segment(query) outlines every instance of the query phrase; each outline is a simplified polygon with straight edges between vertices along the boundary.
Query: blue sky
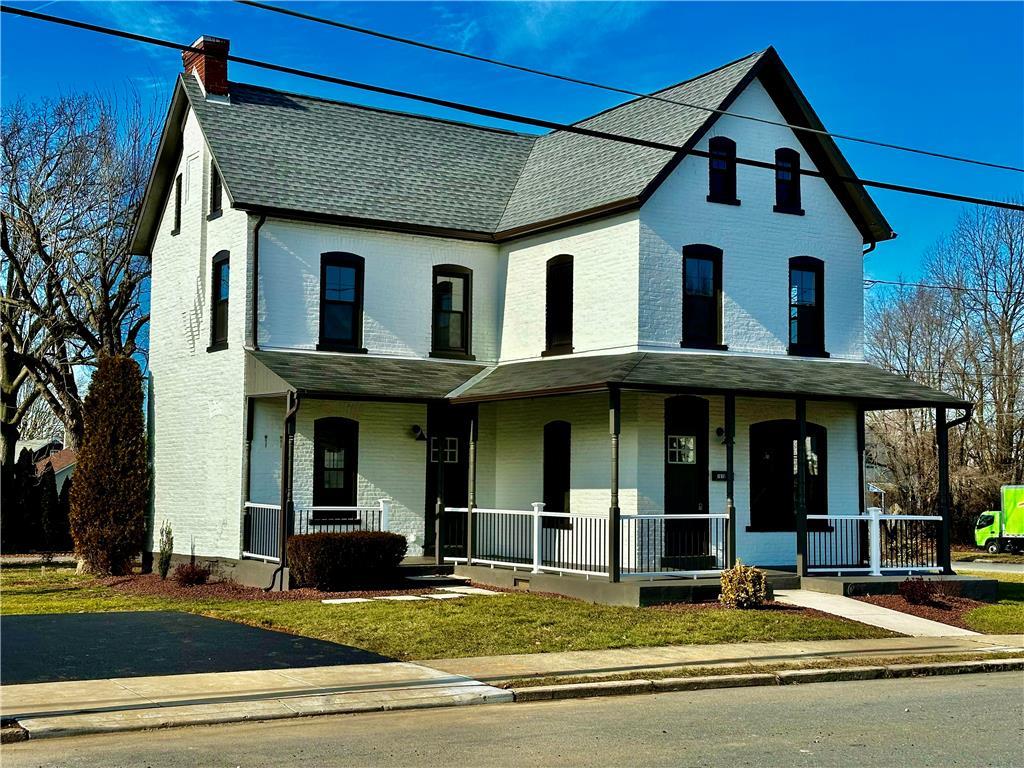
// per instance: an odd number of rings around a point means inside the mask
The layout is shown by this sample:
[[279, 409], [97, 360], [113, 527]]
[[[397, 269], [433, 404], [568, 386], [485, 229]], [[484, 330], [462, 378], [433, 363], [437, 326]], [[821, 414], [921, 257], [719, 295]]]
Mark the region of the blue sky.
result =
[[[289, 3], [312, 13], [526, 65], [646, 91], [675, 82], [774, 44], [826, 125], [832, 130], [1024, 167], [1024, 3]], [[38, 0], [13, 5], [189, 43], [201, 33], [231, 38], [234, 53], [455, 100], [563, 121], [575, 120], [621, 101], [616, 95], [414, 49], [226, 2], [74, 2]], [[129, 83], [164, 109], [181, 60], [175, 52], [5, 15], [0, 22], [3, 103], [22, 97], [33, 99], [75, 89], [119, 90]], [[860, 176], [984, 197], [1024, 196], [1024, 174], [986, 169], [845, 142], [839, 144]], [[900, 238], [880, 246], [867, 260], [868, 275], [885, 279], [918, 276], [921, 256], [953, 225], [962, 205], [885, 191], [871, 191]], [[459, 114], [232, 64], [231, 79], [369, 104], [473, 120]]]

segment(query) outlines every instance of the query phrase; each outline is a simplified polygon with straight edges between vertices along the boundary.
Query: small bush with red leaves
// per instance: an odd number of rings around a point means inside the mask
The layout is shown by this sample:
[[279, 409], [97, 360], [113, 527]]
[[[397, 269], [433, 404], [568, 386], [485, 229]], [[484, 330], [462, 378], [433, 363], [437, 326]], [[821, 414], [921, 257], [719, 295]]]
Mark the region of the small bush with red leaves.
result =
[[181, 563], [174, 569], [173, 578], [179, 585], [188, 587], [206, 584], [211, 576], [211, 568], [207, 565], [199, 564], [195, 562]]
[[921, 605], [930, 603], [934, 600], [937, 591], [934, 582], [926, 580], [921, 577], [909, 577], [900, 583], [898, 589], [901, 596], [909, 603]]
[[287, 551], [291, 580], [295, 586], [313, 588], [323, 591], [339, 591], [356, 584], [366, 584], [388, 580], [394, 577], [397, 569], [407, 550], [407, 542], [404, 536], [389, 532], [351, 531], [340, 533], [318, 533], [293, 536], [288, 539]]

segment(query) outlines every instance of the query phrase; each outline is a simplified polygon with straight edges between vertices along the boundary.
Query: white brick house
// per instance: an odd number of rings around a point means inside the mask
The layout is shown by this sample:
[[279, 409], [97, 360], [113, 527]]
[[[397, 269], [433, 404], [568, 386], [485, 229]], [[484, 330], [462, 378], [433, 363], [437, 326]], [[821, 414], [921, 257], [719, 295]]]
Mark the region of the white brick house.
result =
[[[368, 108], [229, 82], [222, 58], [228, 41], [202, 37], [177, 84], [133, 246], [152, 257], [152, 419], [155, 521], [170, 520], [182, 552], [192, 539], [198, 554], [228, 562], [279, 563], [284, 536], [308, 531], [387, 527], [408, 537], [410, 554], [517, 570], [532, 577], [573, 574], [596, 580], [702, 576], [734, 560], [800, 570], [868, 569], [863, 491], [863, 412], [876, 407], [965, 408], [965, 402], [875, 369], [863, 361], [862, 250], [895, 235], [860, 185], [798, 173], [853, 174], [828, 136], [795, 131], [777, 123], [822, 127], [773, 48], [659, 92], [664, 98], [766, 119], [768, 123], [641, 99], [586, 119], [581, 125], [682, 147], [678, 153], [559, 132], [540, 137]], [[942, 525], [932, 548], [886, 568], [949, 568], [942, 556]], [[267, 577], [250, 563], [241, 578]]]

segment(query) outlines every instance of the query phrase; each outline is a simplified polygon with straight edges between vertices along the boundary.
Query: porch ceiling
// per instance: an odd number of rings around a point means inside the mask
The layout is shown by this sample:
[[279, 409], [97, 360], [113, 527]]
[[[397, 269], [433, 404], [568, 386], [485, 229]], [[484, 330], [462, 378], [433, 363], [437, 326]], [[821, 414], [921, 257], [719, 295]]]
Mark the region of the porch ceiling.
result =
[[441, 399], [484, 369], [484, 366], [458, 362], [377, 357], [364, 354], [350, 354], [282, 351], [250, 350], [249, 354], [303, 395], [312, 397], [418, 401]]
[[720, 393], [734, 392], [741, 395], [791, 397], [803, 396], [812, 399], [856, 401], [869, 409], [945, 406], [962, 409], [970, 404], [955, 397], [865, 363], [786, 357], [762, 357], [690, 352], [639, 352], [604, 356], [573, 356], [499, 365], [452, 399], [456, 402], [487, 401], [602, 390], [613, 384], [628, 389], [671, 392]]

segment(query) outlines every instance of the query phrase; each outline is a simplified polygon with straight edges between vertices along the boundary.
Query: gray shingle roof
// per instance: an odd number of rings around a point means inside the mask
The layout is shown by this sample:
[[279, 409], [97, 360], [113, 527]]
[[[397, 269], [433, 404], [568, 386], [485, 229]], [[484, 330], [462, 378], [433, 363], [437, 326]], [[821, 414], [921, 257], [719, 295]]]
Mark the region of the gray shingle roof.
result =
[[642, 389], [648, 388], [706, 393], [730, 391], [746, 395], [819, 398], [862, 402], [869, 408], [928, 406], [963, 407], [965, 401], [865, 363], [800, 359], [785, 356], [765, 357], [695, 353], [641, 353], [604, 356], [571, 356], [497, 366], [453, 399], [464, 402], [604, 389], [609, 384]]

